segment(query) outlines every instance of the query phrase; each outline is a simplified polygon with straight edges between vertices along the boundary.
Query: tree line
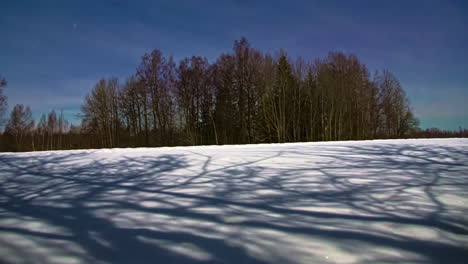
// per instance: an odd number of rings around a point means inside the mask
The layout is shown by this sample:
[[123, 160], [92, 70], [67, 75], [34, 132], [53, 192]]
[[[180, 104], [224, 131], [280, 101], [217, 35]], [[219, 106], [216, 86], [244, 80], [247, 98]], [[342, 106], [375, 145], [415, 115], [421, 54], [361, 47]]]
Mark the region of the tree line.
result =
[[346, 140], [409, 137], [420, 131], [406, 95], [397, 78], [387, 70], [370, 73], [366, 66], [354, 55], [341, 52], [330, 52], [327, 57], [308, 61], [302, 58], [292, 59], [283, 50], [274, 55], [262, 52], [252, 47], [246, 39], [242, 38], [234, 43], [232, 51], [221, 55], [211, 63], [205, 57], [195, 56], [175, 62], [172, 57], [165, 56], [157, 49], [143, 55], [135, 72], [122, 82], [115, 77], [100, 79], [84, 100], [81, 109], [81, 125], [71, 126], [62, 113], [53, 112], [42, 116], [37, 124], [32, 120], [30, 108], [19, 105], [14, 107], [2, 137], [2, 150], [18, 151], [86, 148], [147, 147], [186, 145], [235, 144]]

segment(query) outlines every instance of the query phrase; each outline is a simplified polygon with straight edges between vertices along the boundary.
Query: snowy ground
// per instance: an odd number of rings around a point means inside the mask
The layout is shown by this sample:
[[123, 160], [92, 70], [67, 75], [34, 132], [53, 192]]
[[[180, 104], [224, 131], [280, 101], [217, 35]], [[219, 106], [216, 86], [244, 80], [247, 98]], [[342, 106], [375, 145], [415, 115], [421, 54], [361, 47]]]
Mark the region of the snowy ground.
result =
[[468, 139], [436, 139], [432, 140], [402, 140], [207, 147], [97, 150], [0, 154], [0, 263], [283, 263], [468, 263]]

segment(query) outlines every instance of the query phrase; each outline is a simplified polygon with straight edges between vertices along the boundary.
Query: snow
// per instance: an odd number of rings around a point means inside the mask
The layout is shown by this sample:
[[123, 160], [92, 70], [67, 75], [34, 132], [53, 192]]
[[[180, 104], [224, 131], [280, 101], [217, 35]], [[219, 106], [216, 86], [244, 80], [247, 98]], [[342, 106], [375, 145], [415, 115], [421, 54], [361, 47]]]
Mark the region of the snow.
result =
[[468, 258], [468, 139], [411, 139], [393, 140], [189, 147], [87, 150], [0, 154], [0, 263], [465, 263]]

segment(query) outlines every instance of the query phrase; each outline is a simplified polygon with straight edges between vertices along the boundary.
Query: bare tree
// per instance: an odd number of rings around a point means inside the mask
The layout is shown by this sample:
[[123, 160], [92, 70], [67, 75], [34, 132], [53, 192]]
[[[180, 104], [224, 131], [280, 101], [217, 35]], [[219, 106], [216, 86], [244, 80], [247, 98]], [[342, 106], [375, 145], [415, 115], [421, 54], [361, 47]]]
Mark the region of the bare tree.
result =
[[[173, 94], [175, 89], [175, 65], [171, 57], [166, 59], [159, 50], [154, 50], [149, 54], [145, 54], [137, 70], [137, 77], [144, 89], [145, 96], [148, 100], [152, 126], [153, 140], [156, 144], [160, 145], [164, 142], [167, 143], [170, 138], [170, 132], [173, 126], [174, 106]], [[145, 117], [145, 123], [148, 127], [147, 117]]]
[[177, 99], [182, 119], [182, 129], [185, 135], [187, 143], [194, 145], [203, 143], [203, 137], [202, 133], [210, 130], [212, 119], [213, 121], [211, 105], [212, 100], [209, 81], [209, 64], [206, 58], [198, 57], [193, 57], [190, 59], [185, 59], [180, 62], [178, 70], [178, 75], [179, 79], [177, 85]]
[[119, 94], [119, 103], [123, 119], [123, 122], [126, 127], [126, 129], [129, 139], [128, 139], [131, 146], [141, 146], [143, 141], [139, 139], [143, 132], [143, 122], [144, 118], [143, 107], [146, 97], [142, 97], [139, 91], [139, 83], [135, 77], [131, 76], [126, 82]]
[[409, 106], [409, 103], [405, 93], [401, 87], [400, 83], [394, 75], [385, 69], [381, 74], [377, 73], [376, 80], [380, 93], [379, 97], [380, 101], [380, 105], [382, 124], [381, 130], [386, 137], [402, 137], [411, 129], [417, 126], [418, 122], [414, 117]]
[[212, 80], [215, 91], [214, 92], [214, 105], [213, 124], [216, 134], [216, 140], [218, 144], [224, 144], [235, 143], [234, 139], [236, 107], [234, 100], [234, 75], [235, 61], [233, 55], [221, 55], [212, 68]]
[[118, 140], [120, 123], [118, 97], [118, 79], [114, 77], [107, 80], [101, 79], [96, 85], [91, 94], [86, 96], [85, 101], [81, 108], [83, 115], [83, 125], [89, 132], [96, 133], [99, 138], [99, 145], [103, 147], [114, 147], [118, 145]]

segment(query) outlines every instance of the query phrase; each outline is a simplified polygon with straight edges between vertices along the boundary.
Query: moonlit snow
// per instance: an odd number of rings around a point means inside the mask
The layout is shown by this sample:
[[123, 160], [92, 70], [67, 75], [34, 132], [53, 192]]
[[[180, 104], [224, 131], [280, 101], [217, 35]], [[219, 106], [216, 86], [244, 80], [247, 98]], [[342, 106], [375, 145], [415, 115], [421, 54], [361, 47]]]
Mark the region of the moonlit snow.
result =
[[224, 146], [87, 150], [0, 154], [0, 263], [280, 263], [468, 263], [468, 139], [394, 140]]

